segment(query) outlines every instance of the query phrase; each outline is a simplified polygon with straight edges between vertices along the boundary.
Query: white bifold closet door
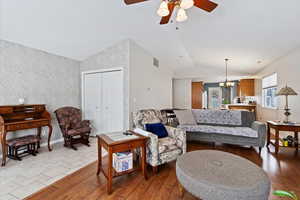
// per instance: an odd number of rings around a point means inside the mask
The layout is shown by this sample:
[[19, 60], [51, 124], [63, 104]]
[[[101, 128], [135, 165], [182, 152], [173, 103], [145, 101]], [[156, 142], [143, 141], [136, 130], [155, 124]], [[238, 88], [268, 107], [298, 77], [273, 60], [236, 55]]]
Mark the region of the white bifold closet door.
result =
[[84, 115], [85, 119], [91, 120], [92, 125], [93, 129], [93, 135], [103, 133], [119, 131], [123, 130], [123, 74], [121, 70], [117, 70], [115, 71], [111, 71], [92, 73], [87, 73], [83, 75], [83, 107]]

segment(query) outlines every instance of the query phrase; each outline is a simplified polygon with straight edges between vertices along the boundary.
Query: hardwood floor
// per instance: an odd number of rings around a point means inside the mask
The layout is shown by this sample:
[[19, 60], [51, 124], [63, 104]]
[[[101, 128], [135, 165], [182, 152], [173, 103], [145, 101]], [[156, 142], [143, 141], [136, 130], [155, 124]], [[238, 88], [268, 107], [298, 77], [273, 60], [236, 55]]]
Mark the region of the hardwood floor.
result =
[[[125, 199], [136, 200], [141, 199], [148, 200], [167, 200], [186, 199], [184, 200], [197, 199], [186, 192], [182, 199], [180, 196], [176, 178], [175, 166], [175, 162], [161, 166], [157, 174], [153, 174], [149, 167], [148, 174], [149, 178], [146, 182], [141, 173], [135, 173], [121, 177], [115, 178], [113, 182], [113, 193], [107, 196], [106, 189], [106, 180], [101, 173], [98, 178], [96, 175], [97, 168], [95, 162], [66, 177], [25, 199], [28, 200], [84, 200], [116, 199], [120, 200]], [[257, 150], [253, 149], [226, 145], [218, 145], [214, 147], [208, 144], [191, 143], [187, 145], [189, 151], [204, 149], [216, 149], [236, 154], [248, 159], [260, 166], [267, 172], [272, 182], [272, 189], [281, 189], [293, 191], [300, 196], [300, 156], [295, 154], [292, 149], [282, 149], [277, 156], [269, 152], [265, 147], [259, 157]], [[270, 199], [280, 199], [270, 195]], [[274, 148], [270, 148], [270, 152], [274, 152]]]

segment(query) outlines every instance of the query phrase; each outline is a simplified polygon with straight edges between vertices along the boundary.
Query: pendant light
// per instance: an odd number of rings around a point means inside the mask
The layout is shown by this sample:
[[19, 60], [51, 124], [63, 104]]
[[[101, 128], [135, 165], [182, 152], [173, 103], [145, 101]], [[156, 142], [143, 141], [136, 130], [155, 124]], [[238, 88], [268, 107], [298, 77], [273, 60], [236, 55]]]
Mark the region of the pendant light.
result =
[[225, 82], [218, 83], [220, 84], [218, 85], [221, 87], [233, 87], [235, 83], [231, 81], [228, 81], [228, 76], [227, 78], [228, 74], [228, 63], [229, 59], [227, 58], [225, 59], [226, 69], [226, 77]]

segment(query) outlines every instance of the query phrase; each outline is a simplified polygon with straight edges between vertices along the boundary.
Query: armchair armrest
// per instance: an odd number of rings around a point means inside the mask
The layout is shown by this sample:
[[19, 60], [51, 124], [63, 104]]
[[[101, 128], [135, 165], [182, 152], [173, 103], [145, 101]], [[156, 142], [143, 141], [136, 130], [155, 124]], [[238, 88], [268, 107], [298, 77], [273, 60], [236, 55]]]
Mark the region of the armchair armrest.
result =
[[158, 160], [158, 141], [158, 136], [150, 132], [148, 132], [142, 129], [138, 128], [137, 128], [133, 131], [141, 135], [145, 136], [149, 138], [147, 145], [147, 162], [151, 164], [153, 166], [157, 166]]
[[86, 127], [90, 126], [90, 120], [84, 120], [80, 122], [80, 124], [82, 127]]
[[76, 129], [79, 128], [86, 127], [90, 127], [90, 120], [84, 120], [76, 124], [74, 124], [74, 127], [71, 127]]
[[176, 140], [176, 145], [182, 149], [183, 154], [186, 153], [186, 133], [183, 129], [171, 127], [172, 126], [165, 126], [166, 130], [167, 128], [168, 134], [168, 135]]
[[254, 121], [251, 126], [252, 129], [256, 131], [257, 131], [258, 135], [259, 143], [259, 147], [263, 147], [265, 146], [266, 138], [266, 127], [265, 123], [257, 121]]

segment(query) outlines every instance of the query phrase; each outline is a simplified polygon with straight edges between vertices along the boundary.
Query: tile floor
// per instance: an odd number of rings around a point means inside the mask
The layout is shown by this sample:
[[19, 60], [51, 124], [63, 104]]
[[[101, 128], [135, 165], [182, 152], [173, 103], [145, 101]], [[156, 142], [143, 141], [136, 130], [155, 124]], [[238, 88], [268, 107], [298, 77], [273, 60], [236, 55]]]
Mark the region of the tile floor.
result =
[[39, 153], [36, 157], [32, 156], [24, 157], [22, 161], [8, 160], [5, 167], [0, 167], [0, 200], [20, 200], [41, 189], [85, 166], [97, 160], [96, 138], [91, 138], [91, 148], [80, 144], [77, 151], [63, 147], [62, 143], [53, 144], [53, 151], [49, 152], [46, 147], [39, 148]]

